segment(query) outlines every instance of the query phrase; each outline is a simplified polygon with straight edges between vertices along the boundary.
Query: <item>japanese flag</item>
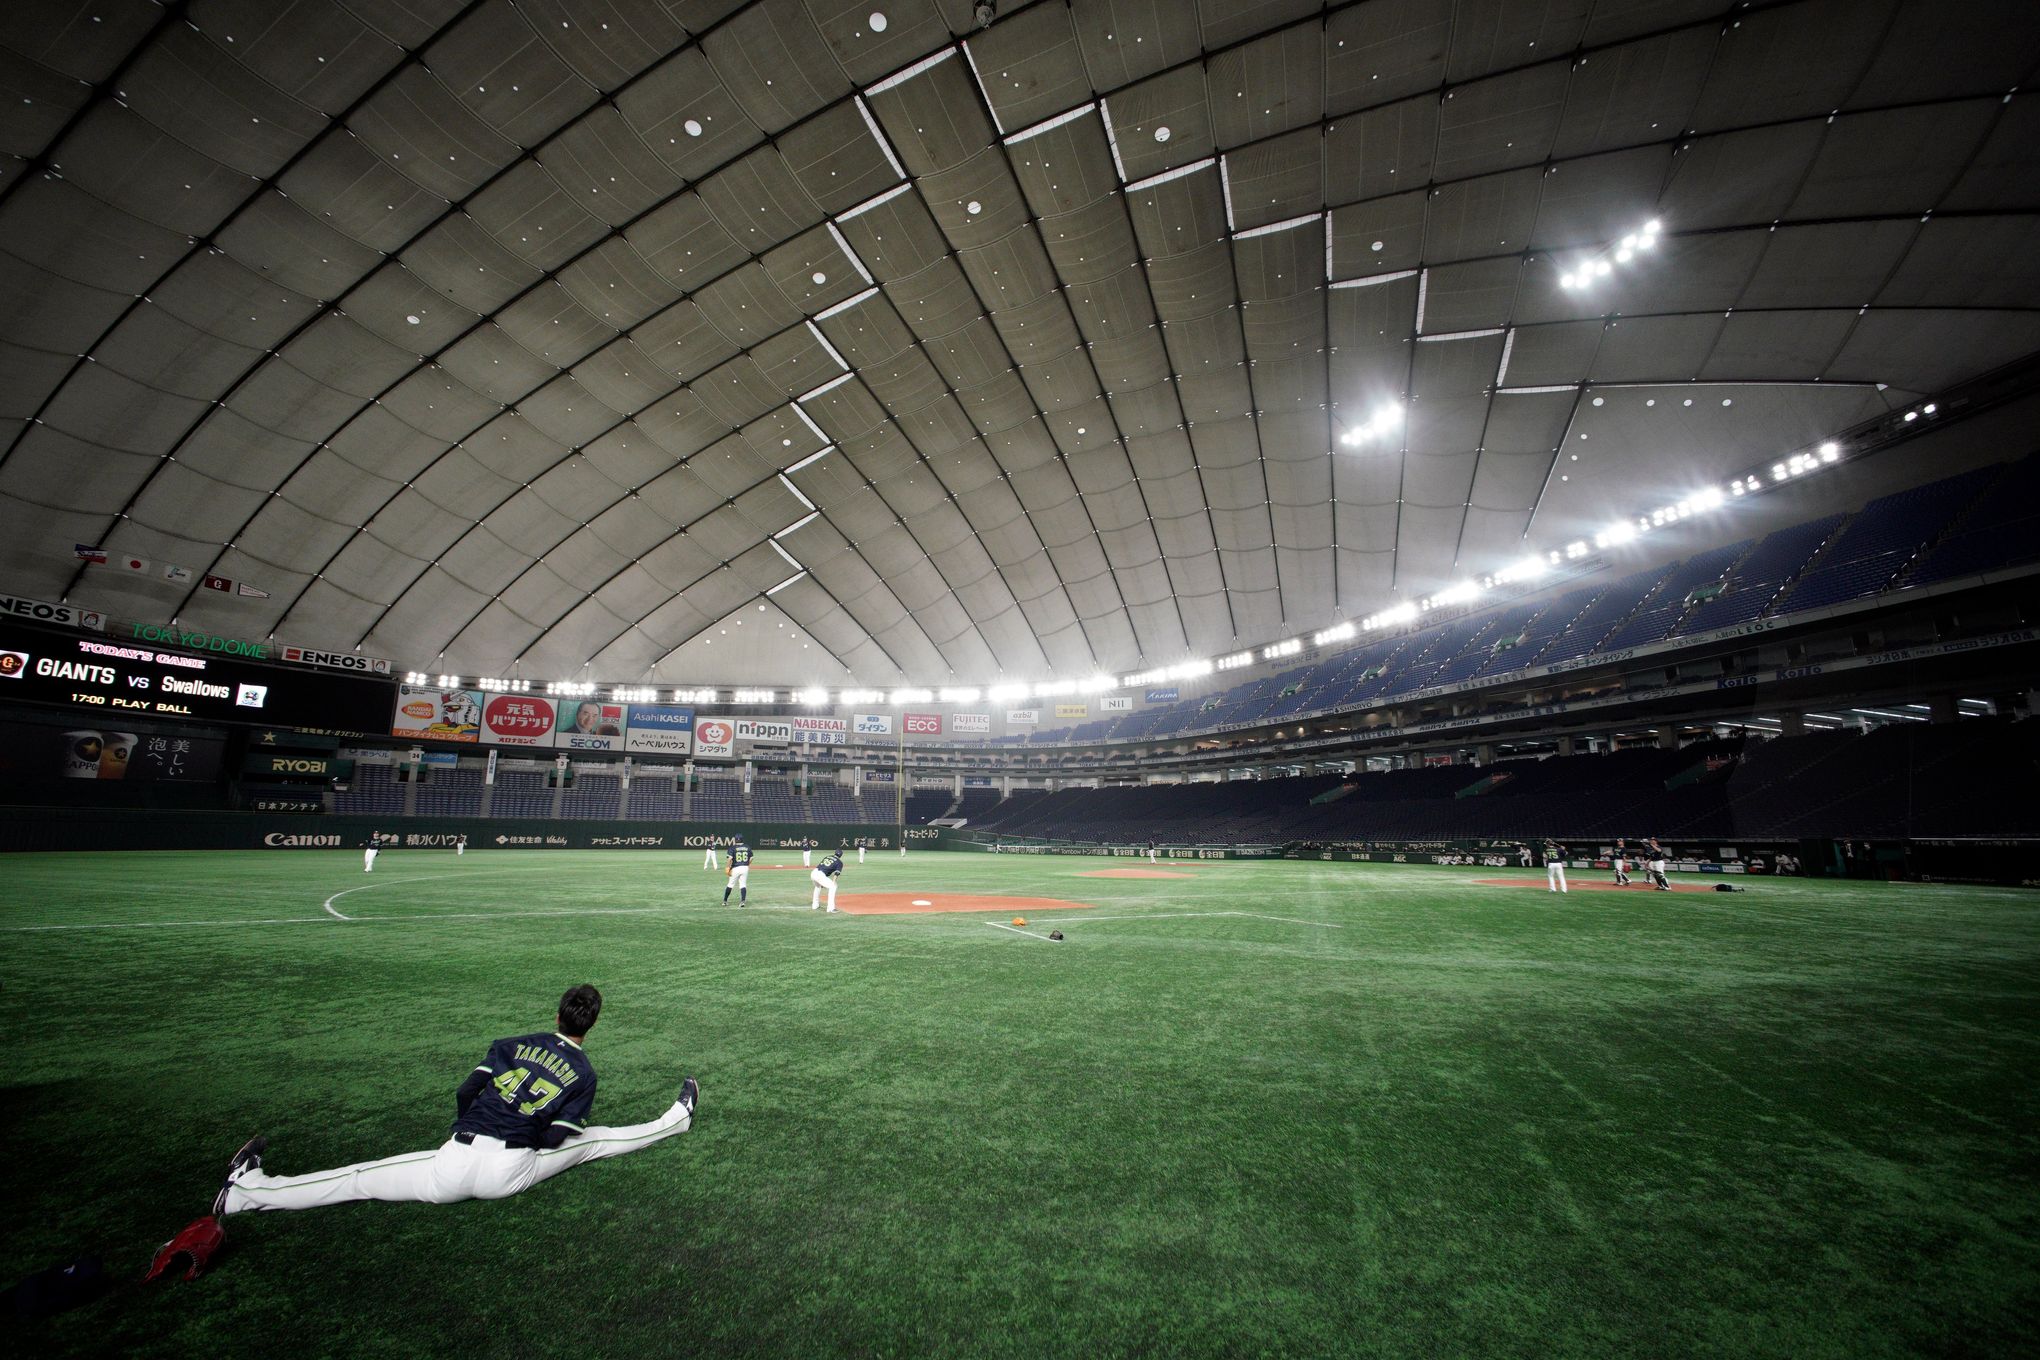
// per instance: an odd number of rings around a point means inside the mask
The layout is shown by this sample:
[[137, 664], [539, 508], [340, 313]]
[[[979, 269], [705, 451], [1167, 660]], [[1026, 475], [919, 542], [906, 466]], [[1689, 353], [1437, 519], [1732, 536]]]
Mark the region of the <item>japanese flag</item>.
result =
[[135, 557], [120, 557], [113, 560], [114, 564], [124, 569], [136, 572], [147, 572], [152, 565], [148, 560]]

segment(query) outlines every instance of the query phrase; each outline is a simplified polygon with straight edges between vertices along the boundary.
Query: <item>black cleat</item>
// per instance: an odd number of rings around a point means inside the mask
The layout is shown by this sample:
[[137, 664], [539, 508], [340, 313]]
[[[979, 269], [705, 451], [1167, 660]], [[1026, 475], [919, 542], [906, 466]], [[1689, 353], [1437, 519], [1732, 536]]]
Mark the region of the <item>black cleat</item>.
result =
[[679, 1096], [678, 1101], [687, 1111], [691, 1120], [699, 1102], [699, 1090], [697, 1080], [691, 1076], [684, 1079]]
[[231, 1159], [221, 1186], [214, 1199], [211, 1211], [213, 1217], [217, 1218], [225, 1214], [228, 1193], [237, 1179], [248, 1171], [259, 1169], [261, 1165], [261, 1155], [267, 1148], [266, 1136], [256, 1135], [243, 1144]]

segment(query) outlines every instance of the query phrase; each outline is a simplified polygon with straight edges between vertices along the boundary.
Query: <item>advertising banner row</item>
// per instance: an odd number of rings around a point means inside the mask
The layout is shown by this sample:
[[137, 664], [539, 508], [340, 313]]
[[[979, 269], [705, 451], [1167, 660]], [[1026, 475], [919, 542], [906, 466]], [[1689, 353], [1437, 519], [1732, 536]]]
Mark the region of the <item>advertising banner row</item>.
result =
[[[509, 746], [732, 758], [740, 748], [840, 745], [871, 737], [989, 736], [993, 730], [993, 712], [855, 713], [849, 717], [801, 716], [763, 718], [709, 717], [688, 707], [401, 685], [390, 732], [400, 738]], [[1039, 726], [1044, 709], [1003, 709], [1007, 729]], [[1051, 708], [1055, 719], [1089, 718], [1092, 710], [1088, 703], [1058, 703]], [[1101, 714], [1130, 709], [1132, 698], [1106, 696], [1096, 703]]]

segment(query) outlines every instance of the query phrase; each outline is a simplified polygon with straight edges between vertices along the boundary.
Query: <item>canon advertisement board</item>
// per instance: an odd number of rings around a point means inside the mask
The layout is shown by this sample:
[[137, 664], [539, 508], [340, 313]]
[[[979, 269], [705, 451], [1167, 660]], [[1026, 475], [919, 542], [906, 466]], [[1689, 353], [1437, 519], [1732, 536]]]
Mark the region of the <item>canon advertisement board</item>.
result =
[[301, 726], [366, 734], [380, 731], [389, 708], [390, 685], [369, 679], [255, 665], [230, 658], [191, 655], [149, 646], [21, 629], [0, 629], [0, 698], [88, 711], [108, 721], [122, 715], [238, 723]]

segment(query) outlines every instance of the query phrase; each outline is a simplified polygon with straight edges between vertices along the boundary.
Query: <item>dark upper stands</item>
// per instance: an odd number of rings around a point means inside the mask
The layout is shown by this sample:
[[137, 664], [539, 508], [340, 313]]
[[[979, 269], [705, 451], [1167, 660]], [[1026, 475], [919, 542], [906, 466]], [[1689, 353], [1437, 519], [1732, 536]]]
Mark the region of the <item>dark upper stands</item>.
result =
[[1866, 734], [1839, 730], [1754, 742], [1705, 742], [1674, 750], [1645, 747], [1604, 754], [1504, 762], [1488, 767], [1436, 766], [1358, 775], [1061, 790], [1011, 798], [972, 826], [997, 833], [1098, 843], [1138, 843], [1149, 837], [1188, 843], [1636, 837], [1749, 838], [2029, 835], [2040, 833], [2040, 723], [1975, 718], [1954, 724], [1895, 724]]
[[1371, 639], [1314, 663], [1242, 682], [1225, 690], [1069, 726], [981, 742], [992, 748], [1129, 740], [1154, 740], [1351, 708], [1412, 692], [1740, 625], [1764, 617], [1833, 605], [1896, 588], [1929, 583], [2040, 558], [2040, 456], [1972, 471], [1874, 500], [1854, 515], [1831, 514], [1599, 585], [1582, 586], [1536, 602], [1509, 604], [1402, 634]]

